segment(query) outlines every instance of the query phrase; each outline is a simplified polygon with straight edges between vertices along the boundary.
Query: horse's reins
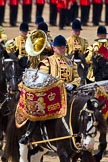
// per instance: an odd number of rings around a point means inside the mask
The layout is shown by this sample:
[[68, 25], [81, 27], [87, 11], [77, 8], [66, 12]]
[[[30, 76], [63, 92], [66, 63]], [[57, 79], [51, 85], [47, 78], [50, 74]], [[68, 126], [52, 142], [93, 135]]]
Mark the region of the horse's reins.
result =
[[9, 93], [7, 93], [3, 96], [5, 96], [4, 100], [1, 102], [0, 103], [0, 109], [2, 109], [3, 105], [12, 98], [9, 96]]
[[[73, 138], [74, 137], [80, 136], [78, 134], [73, 134], [73, 131], [71, 131], [72, 133], [71, 135], [68, 135], [68, 136], [62, 136], [62, 137], [58, 137], [58, 138], [51, 138], [52, 139], [40, 140], [40, 141], [35, 141], [35, 142], [32, 142], [32, 145], [35, 145], [35, 144], [42, 144], [42, 143], [46, 143], [46, 142], [53, 142], [53, 141], [64, 140], [65, 139]], [[77, 150], [79, 150], [78, 147], [76, 146]], [[73, 105], [74, 99], [71, 105]], [[71, 106], [71, 109], [72, 109], [72, 106]], [[71, 111], [70, 111], [70, 114], [71, 114]], [[71, 117], [70, 120], [71, 120]], [[71, 126], [72, 127], [72, 126]], [[71, 129], [72, 130], [72, 129]], [[74, 140], [75, 141], [75, 140]]]
[[93, 125], [90, 127], [89, 127], [88, 131], [87, 129], [85, 134], [88, 135], [93, 138], [94, 137], [96, 136], [96, 131], [93, 133], [89, 133], [90, 131], [90, 129], [91, 131], [94, 126], [96, 129], [97, 124], [96, 120], [95, 122], [94, 111], [87, 109], [87, 103], [86, 103], [83, 108], [80, 112], [79, 117], [81, 117], [81, 113], [84, 111], [91, 114], [92, 116], [93, 121]]
[[[76, 98], [76, 94], [71, 104], [70, 109], [69, 125], [70, 129], [70, 135], [66, 136], [62, 136], [62, 137], [47, 139], [49, 138], [45, 139], [44, 137], [45, 140], [42, 140], [30, 143], [32, 144], [32, 145], [45, 143], [50, 142], [58, 141], [59, 140], [63, 140], [71, 138], [75, 148], [77, 151], [78, 152], [80, 152], [83, 148], [81, 144], [82, 143], [76, 143], [75, 138], [77, 137], [81, 137], [80, 131], [78, 134], [74, 134], [73, 131], [71, 122], [72, 120], [72, 110], [73, 104]], [[86, 103], [83, 108], [80, 112], [79, 116], [80, 116], [82, 111], [85, 111], [90, 113], [93, 114], [93, 111], [87, 109], [87, 103]], [[92, 125], [88, 130], [86, 134], [87, 135], [89, 135], [93, 137], [96, 135], [96, 132], [94, 133], [89, 134], [91, 133], [87, 133], [96, 125]], [[94, 117], [93, 118], [94, 120]]]
[[81, 147], [80, 143], [76, 143], [75, 141], [75, 137], [78, 137], [80, 135], [78, 134], [73, 134], [72, 123], [71, 125], [72, 117], [72, 110], [73, 104], [76, 98], [74, 98], [71, 104], [70, 111], [70, 116], [69, 120], [70, 132], [72, 135], [71, 137], [73, 142], [74, 146], [79, 153], [81, 151]]

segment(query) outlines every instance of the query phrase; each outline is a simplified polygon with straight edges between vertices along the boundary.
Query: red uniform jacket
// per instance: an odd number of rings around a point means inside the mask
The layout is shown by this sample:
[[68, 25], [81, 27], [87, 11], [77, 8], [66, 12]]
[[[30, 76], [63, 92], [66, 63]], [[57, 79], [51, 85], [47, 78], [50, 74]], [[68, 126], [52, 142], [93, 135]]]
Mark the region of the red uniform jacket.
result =
[[89, 6], [91, 4], [90, 0], [80, 0], [80, 5], [85, 6]]
[[18, 5], [19, 1], [20, 0], [10, 0], [9, 3], [11, 5]]
[[108, 4], [108, 0], [105, 0], [105, 4]]
[[27, 5], [32, 4], [32, 0], [24, 0], [22, 1], [24, 5]]
[[92, 0], [92, 3], [103, 4], [103, 0]]
[[36, 4], [45, 4], [45, 0], [36, 0], [36, 2], [35, 0]]
[[0, 6], [4, 6], [6, 4], [6, 0], [0, 0]]
[[70, 2], [75, 3], [73, 2], [77, 2], [77, 0], [70, 0]]
[[50, 3], [53, 4], [58, 4], [58, 0], [50, 0]]
[[58, 4], [57, 5], [58, 9], [62, 8], [63, 9], [67, 9], [68, 8], [69, 0], [58, 0]]

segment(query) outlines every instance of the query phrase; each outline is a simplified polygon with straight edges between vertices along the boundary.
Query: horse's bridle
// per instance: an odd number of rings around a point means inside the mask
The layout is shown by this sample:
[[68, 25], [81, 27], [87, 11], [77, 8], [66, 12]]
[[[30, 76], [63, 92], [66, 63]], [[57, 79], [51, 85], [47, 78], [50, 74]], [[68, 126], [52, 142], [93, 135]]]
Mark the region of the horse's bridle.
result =
[[[13, 93], [13, 90], [10, 91], [10, 82], [14, 82], [14, 84], [16, 84], [15, 81], [16, 80], [18, 79], [16, 73], [15, 64], [16, 62], [12, 59], [11, 58], [7, 59], [6, 60], [3, 56], [2, 61], [2, 71], [4, 74], [7, 88], [7, 92], [11, 93], [9, 92]], [[6, 64], [8, 65], [6, 67], [5, 63], [10, 63], [11, 61], [12, 65], [11, 66], [13, 71], [12, 75], [7, 77], [6, 74], [7, 69], [8, 69], [10, 64]], [[14, 92], [17, 91], [16, 89]]]
[[[7, 66], [5, 69], [5, 62], [12, 62], [12, 67], [14, 71], [15, 65], [15, 63], [13, 59], [5, 59], [3, 56], [1, 59], [2, 67], [2, 69], [1, 69], [4, 76], [5, 76], [6, 86], [6, 91], [3, 95], [3, 98], [0, 102], [0, 111], [4, 105], [10, 100], [12, 99], [10, 90], [9, 85], [9, 83], [10, 79], [16, 78], [16, 75], [12, 75], [11, 78], [7, 78], [6, 78], [5, 74], [5, 70], [9, 67]], [[9, 113], [9, 109], [8, 111], [7, 109], [8, 114], [7, 112], [6, 115], [10, 114]]]
[[[12, 62], [12, 67], [14, 72], [15, 70], [15, 61], [13, 59], [9, 58], [10, 59], [4, 59], [3, 57], [2, 61], [2, 65], [3, 69], [2, 67], [3, 72], [5, 72], [9, 66], [8, 64], [6, 68], [5, 66], [5, 62], [6, 63]], [[6, 77], [7, 81], [8, 81], [12, 79], [13, 78], [17, 78], [15, 72], [11, 77], [7, 78]]]
[[[80, 112], [78, 117], [79, 119], [79, 124], [81, 123], [80, 119], [82, 118], [83, 112], [87, 113], [91, 115], [93, 119], [93, 124], [90, 128], [89, 126], [89, 129], [82, 132], [79, 130], [80, 131], [76, 134], [73, 133], [73, 129], [71, 125], [71, 120], [72, 122], [71, 116], [72, 116], [71, 114], [73, 113], [73, 109], [72, 109], [74, 101], [76, 100], [76, 97], [74, 97], [74, 98], [71, 105], [70, 114], [69, 126], [70, 128], [70, 134], [72, 134], [72, 139], [75, 150], [73, 150], [77, 153], [81, 152], [81, 150], [87, 150], [81, 142], [76, 142], [76, 138], [80, 138], [81, 140], [79, 141], [83, 141], [86, 136], [88, 136], [92, 137], [92, 138], [96, 136], [97, 126], [97, 124], [95, 116], [94, 111], [88, 109], [87, 105], [87, 101]], [[94, 126], [95, 130], [95, 131], [91, 133], [90, 132], [93, 128]]]
[[[81, 123], [84, 118], [85, 113], [86, 114], [88, 119], [87, 119], [89, 123], [89, 120], [93, 120], [92, 121], [91, 127], [90, 125], [88, 129], [87, 128], [84, 130], [83, 131], [84, 136], [89, 136], [93, 138], [96, 136], [97, 128], [96, 129], [97, 125], [97, 122], [95, 116], [94, 111], [88, 109], [87, 104], [88, 103], [86, 103], [83, 108], [80, 112], [79, 116], [79, 120]], [[94, 127], [94, 132], [92, 132], [92, 130]]]

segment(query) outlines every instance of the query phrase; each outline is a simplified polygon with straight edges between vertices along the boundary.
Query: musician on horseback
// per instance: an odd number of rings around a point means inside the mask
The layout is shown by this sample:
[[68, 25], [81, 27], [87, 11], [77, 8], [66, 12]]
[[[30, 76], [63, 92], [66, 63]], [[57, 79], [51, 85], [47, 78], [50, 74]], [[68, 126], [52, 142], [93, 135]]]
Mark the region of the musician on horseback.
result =
[[[48, 74], [52, 74], [52, 76], [58, 78], [60, 80], [64, 81], [67, 91], [71, 91], [73, 90], [80, 85], [80, 78], [77, 71], [77, 64], [73, 62], [73, 61], [69, 59], [65, 56], [66, 48], [66, 40], [62, 35], [58, 35], [54, 40], [53, 45], [54, 54], [51, 56], [47, 57], [41, 61], [40, 62], [38, 67], [40, 71], [41, 71]], [[26, 133], [22, 137], [19, 141], [19, 142], [23, 144], [27, 144], [30, 138], [35, 126], [35, 122], [31, 122], [31, 124], [28, 129]]]
[[19, 56], [18, 57], [20, 58], [24, 56], [27, 56], [27, 53], [25, 49], [25, 44], [29, 30], [29, 28], [28, 24], [25, 23], [21, 23], [20, 25], [19, 32], [20, 32], [19, 36], [15, 37], [15, 44], [17, 48], [19, 51]]
[[54, 40], [53, 45], [54, 54], [52, 56], [48, 57], [40, 62], [39, 65], [39, 69], [44, 72], [47, 73], [49, 73], [53, 75], [51, 76], [57, 77], [62, 80], [66, 83], [66, 86], [67, 90], [71, 90], [80, 85], [80, 78], [77, 71], [77, 66], [75, 62], [73, 62], [65, 56], [66, 48], [66, 40], [62, 35], [58, 35]]
[[79, 55], [85, 54], [86, 49], [88, 46], [88, 41], [85, 39], [80, 37], [81, 29], [82, 31], [81, 22], [77, 19], [75, 19], [72, 24], [72, 36], [68, 37], [67, 40], [68, 50], [68, 54], [71, 55], [76, 55], [74, 56], [76, 60], [77, 59], [79, 58], [77, 58], [78, 56]]
[[[86, 49], [87, 55], [85, 59], [87, 64], [89, 65], [89, 67], [87, 75], [87, 83], [93, 82], [96, 81], [104, 80], [108, 79], [108, 73], [105, 71], [107, 71], [106, 64], [107, 66], [107, 59], [103, 59], [106, 57], [107, 57], [108, 47], [108, 39], [106, 38], [107, 34], [107, 31], [105, 27], [103, 26], [99, 26], [97, 30], [97, 37], [99, 38], [95, 39], [95, 43], [94, 43]], [[96, 66], [97, 64], [98, 66], [98, 67]], [[102, 74], [103, 76], [103, 77], [101, 76]], [[106, 72], [106, 75], [105, 73]]]
[[19, 59], [24, 56], [27, 56], [27, 53], [25, 49], [25, 44], [27, 37], [27, 33], [28, 35], [29, 28], [28, 24], [24, 23], [21, 23], [19, 29], [20, 34], [16, 37], [12, 39], [7, 41], [5, 45], [7, 53], [11, 54], [12, 53], [16, 53], [17, 52], [18, 53], [18, 57]]
[[[88, 47], [87, 52], [88, 54], [86, 58], [85, 58], [87, 63], [89, 66], [87, 77], [87, 83], [89, 83], [97, 81], [108, 80], [108, 46], [107, 31], [105, 27], [106, 26], [100, 26], [98, 27], [97, 32], [97, 39], [95, 39], [95, 43]], [[101, 135], [100, 133], [99, 142], [98, 151], [95, 155], [95, 158], [97, 162], [100, 162], [101, 158], [102, 160], [102, 155], [105, 150], [107, 146], [106, 135], [106, 133], [102, 133]], [[107, 118], [106, 120], [108, 120]]]
[[82, 29], [81, 24], [81, 22], [77, 19], [75, 19], [72, 24], [72, 34], [71, 36], [67, 38], [67, 43], [68, 49], [67, 53], [69, 54], [67, 54], [69, 58], [74, 59], [74, 60], [78, 65], [78, 70], [79, 68], [82, 69], [83, 72], [80, 77], [81, 77], [82, 81], [82, 84], [85, 84], [85, 80], [86, 70], [87, 68], [85, 62], [85, 55], [86, 49], [88, 46], [88, 42], [85, 38], [81, 38], [80, 35]]
[[[28, 53], [28, 57], [30, 62], [30, 67], [34, 69], [36, 69], [38, 64], [40, 61], [41, 60], [45, 57], [49, 55], [52, 55], [53, 53], [53, 51], [51, 47], [51, 43], [53, 40], [53, 39], [48, 28], [48, 26], [46, 22], [43, 21], [45, 20], [41, 19], [43, 18], [39, 16], [38, 18], [37, 16], [37, 22], [39, 22], [36, 30], [31, 31], [28, 37], [30, 38], [28, 38], [29, 40], [27, 46], [31, 48], [30, 44], [34, 44], [36, 43], [35, 41], [37, 36], [35, 36], [40, 34], [38, 33], [42, 33], [37, 31], [43, 31], [46, 36], [48, 44], [49, 44], [49, 47], [45, 48], [41, 53], [42, 54], [37, 56], [36, 54], [33, 54], [34, 53], [33, 51], [36, 51], [37, 49], [36, 50], [34, 45], [34, 49], [32, 52], [33, 53], [30, 55]], [[40, 41], [38, 41], [38, 43], [40, 47], [43, 46], [43, 39], [40, 39]], [[31, 39], [32, 37], [32, 41]]]

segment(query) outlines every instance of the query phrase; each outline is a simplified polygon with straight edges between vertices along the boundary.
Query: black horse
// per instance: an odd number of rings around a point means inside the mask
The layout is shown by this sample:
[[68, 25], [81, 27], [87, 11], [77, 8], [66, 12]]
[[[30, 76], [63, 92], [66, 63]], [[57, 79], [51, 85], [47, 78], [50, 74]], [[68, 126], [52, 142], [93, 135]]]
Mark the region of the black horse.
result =
[[5, 52], [4, 47], [3, 49], [1, 45], [0, 48], [0, 150], [2, 150], [4, 137], [4, 133], [6, 132], [6, 128], [7, 128], [8, 121], [10, 117], [13, 112], [13, 108], [12, 105], [9, 107], [8, 103], [11, 103], [12, 99], [13, 99], [14, 95], [13, 93], [18, 89], [17, 86], [17, 82], [16, 69], [17, 71], [16, 66], [16, 60], [15, 60], [11, 58], [9, 58], [9, 56]]
[[[18, 83], [21, 81], [23, 72], [25, 70], [24, 64], [25, 66], [23, 59], [21, 59], [19, 60], [16, 54], [8, 54], [5, 49], [1, 44], [0, 47], [0, 149], [2, 149], [4, 136], [4, 133], [6, 133], [7, 126], [11, 116], [14, 113], [15, 109], [13, 105], [12, 104], [13, 99], [16, 105], [18, 101], [18, 95], [16, 95], [16, 92], [18, 92]], [[24, 59], [25, 61], [25, 58]]]
[[[106, 132], [106, 124], [100, 111], [100, 110], [102, 106], [98, 101], [98, 100], [90, 95], [88, 95], [78, 94], [73, 97], [73, 99], [69, 97], [68, 100], [68, 105], [67, 112], [66, 116], [58, 119], [48, 120], [41, 122], [39, 121], [35, 122], [35, 128], [32, 134], [31, 143], [35, 141], [42, 141], [38, 143], [37, 142], [38, 146], [43, 146], [47, 148], [49, 144], [52, 145], [52, 149], [55, 146], [57, 154], [58, 154], [60, 161], [61, 162], [71, 162], [69, 161], [75, 162], [80, 158], [82, 162], [95, 162], [95, 160], [93, 156], [92, 157], [93, 142], [94, 144], [93, 139], [96, 135], [97, 133], [97, 129], [102, 132]], [[10, 121], [8, 126], [7, 133], [6, 151], [7, 159], [11, 159], [12, 162], [27, 161], [27, 156], [24, 156], [26, 149], [24, 151], [23, 147], [27, 147], [27, 145], [19, 144], [19, 140], [23, 134], [27, 131], [27, 126], [28, 128], [29, 120], [23, 127], [19, 128], [16, 128], [15, 121], [15, 115], [13, 115]], [[48, 140], [43, 142], [44, 139], [49, 139], [49, 141]]]
[[[95, 81], [101, 81], [108, 80], [108, 57], [107, 59], [100, 55], [94, 54], [92, 59], [93, 61], [93, 73], [95, 77]], [[106, 133], [100, 133], [99, 140], [98, 152], [96, 153], [95, 157], [97, 162], [101, 162], [99, 161], [101, 160], [104, 153], [107, 147], [107, 140]], [[108, 119], [106, 119], [107, 121], [108, 124]]]

